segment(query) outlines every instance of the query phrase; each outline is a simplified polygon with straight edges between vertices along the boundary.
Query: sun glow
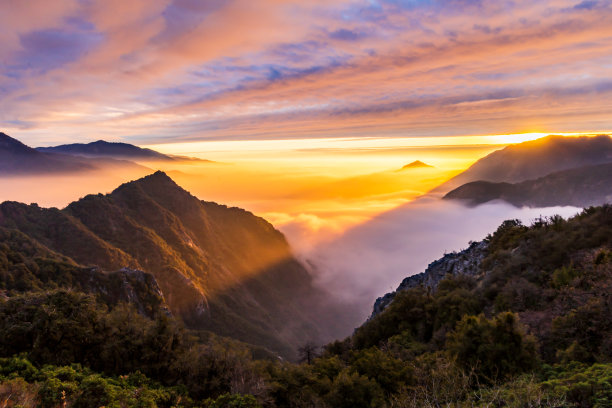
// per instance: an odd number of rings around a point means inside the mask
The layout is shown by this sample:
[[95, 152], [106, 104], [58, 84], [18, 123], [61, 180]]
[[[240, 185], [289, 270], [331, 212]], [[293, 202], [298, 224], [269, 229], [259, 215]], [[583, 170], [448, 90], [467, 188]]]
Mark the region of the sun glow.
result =
[[157, 144], [153, 144], [145, 146], [168, 154], [174, 154], [198, 156], [216, 156], [221, 153], [225, 154], [231, 151], [238, 156], [250, 153], [262, 153], [284, 151], [319, 151], [342, 149], [346, 150], [363, 149], [368, 149], [372, 151], [383, 149], [424, 147], [463, 146], [494, 145], [504, 145], [534, 140], [552, 134], [564, 136], [593, 136], [604, 133], [610, 133], [607, 131], [587, 133], [532, 132], [524, 133], [489, 135], [457, 136], [404, 137], [314, 138], [245, 140], [212, 140]]

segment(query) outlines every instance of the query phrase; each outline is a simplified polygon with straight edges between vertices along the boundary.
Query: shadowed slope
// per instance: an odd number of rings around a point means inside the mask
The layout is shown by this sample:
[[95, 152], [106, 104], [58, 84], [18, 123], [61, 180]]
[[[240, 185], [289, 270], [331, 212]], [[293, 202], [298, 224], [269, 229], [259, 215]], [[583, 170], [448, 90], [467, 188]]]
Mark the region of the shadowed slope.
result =
[[582, 167], [553, 173], [537, 179], [514, 184], [506, 183], [496, 183], [481, 181], [467, 183], [445, 195], [443, 199], [456, 199], [465, 200], [471, 205], [478, 205], [493, 200], [500, 199], [516, 206], [543, 207], [564, 205], [583, 207], [594, 205], [600, 205], [612, 201], [612, 163]]
[[91, 195], [69, 205], [65, 210], [47, 209], [15, 203], [5, 203], [0, 206], [0, 225], [20, 230], [52, 249], [83, 264], [94, 263], [106, 269], [116, 269], [122, 266], [140, 267], [154, 275], [172, 312], [181, 317], [190, 327], [206, 329], [251, 343], [266, 346], [288, 357], [293, 357], [293, 350], [307, 339], [323, 340], [331, 337], [315, 329], [321, 318], [313, 305], [322, 301], [325, 296], [313, 287], [310, 275], [293, 257], [284, 236], [265, 220], [243, 210], [201, 201], [178, 186], [165, 173], [157, 172], [142, 179], [124, 184], [108, 195]]
[[123, 160], [120, 156], [116, 158], [108, 157], [83, 157], [51, 151], [41, 151], [32, 148], [5, 134], [0, 131], [0, 176], [7, 176], [53, 174], [80, 174], [81, 172], [101, 170], [115, 170], [135, 172], [139, 175], [148, 170], [147, 168], [127, 160]]
[[86, 163], [68, 159], [61, 155], [49, 155], [38, 151], [29, 147], [15, 139], [1, 132], [0, 133], [0, 174], [22, 174], [42, 172], [61, 172], [91, 170], [94, 167]]

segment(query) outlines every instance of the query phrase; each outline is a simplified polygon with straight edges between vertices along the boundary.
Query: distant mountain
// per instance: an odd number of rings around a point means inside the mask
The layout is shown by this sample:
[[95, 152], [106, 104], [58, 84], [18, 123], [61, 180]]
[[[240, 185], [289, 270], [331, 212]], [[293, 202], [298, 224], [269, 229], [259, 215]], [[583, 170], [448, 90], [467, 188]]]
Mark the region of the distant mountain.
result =
[[5, 175], [17, 175], [63, 173], [79, 172], [121, 167], [123, 169], [140, 170], [138, 171], [146, 170], [146, 168], [135, 163], [125, 160], [120, 160], [113, 158], [89, 158], [54, 152], [41, 151], [32, 148], [9, 136], [4, 133], [0, 132], [0, 176]]
[[612, 162], [612, 138], [607, 135], [601, 135], [594, 137], [567, 137], [551, 135], [537, 140], [511, 145], [490, 154], [479, 160], [465, 171], [438, 187], [433, 191], [447, 192], [469, 182], [478, 181], [500, 182], [515, 183], [538, 178], [554, 172], [585, 166]]
[[62, 172], [92, 170], [94, 166], [81, 160], [76, 160], [70, 156], [47, 154], [38, 151], [29, 147], [4, 133], [0, 132], [0, 174], [22, 174], [44, 172]]
[[516, 206], [542, 207], [564, 205], [584, 207], [612, 202], [612, 163], [588, 166], [553, 173], [537, 179], [514, 184], [506, 183], [497, 183], [482, 181], [471, 182], [463, 185], [445, 195], [443, 199], [456, 199], [465, 200], [471, 205], [478, 205], [492, 200], [499, 199], [506, 201]]
[[182, 319], [191, 328], [204, 329], [253, 344], [264, 346], [286, 357], [293, 357], [296, 347], [308, 340], [320, 341], [330, 338], [329, 333], [317, 329], [332, 312], [323, 313], [320, 307], [325, 307], [325, 295], [314, 288], [309, 273], [293, 256], [283, 235], [266, 221], [244, 210], [199, 200], [177, 185], [165, 173], [157, 172], [149, 176], [123, 185], [108, 195], [89, 195], [62, 210], [41, 208], [37, 206], [10, 202], [0, 203], [0, 227], [19, 231], [37, 243], [84, 266], [96, 265], [105, 270], [116, 270], [126, 267], [150, 272], [155, 278], [172, 313]]
[[417, 160], [403, 166], [399, 171], [411, 169], [416, 168], [433, 168], [434, 166], [429, 165], [419, 160]]
[[102, 140], [97, 141], [85, 144], [81, 143], [67, 144], [51, 147], [39, 147], [35, 149], [41, 152], [58, 153], [90, 157], [109, 157], [123, 159], [158, 161], [176, 161], [180, 160], [207, 161], [188, 157], [166, 155], [151, 149], [139, 147], [131, 144], [116, 142], [109, 142]]
[[40, 147], [36, 148], [37, 151], [44, 152], [58, 153], [96, 157], [108, 157], [135, 158], [152, 160], [169, 161], [175, 160], [174, 158], [150, 149], [145, 148], [141, 148], [137, 146], [125, 143], [109, 142], [101, 140], [85, 144], [81, 143], [67, 144], [51, 147]]

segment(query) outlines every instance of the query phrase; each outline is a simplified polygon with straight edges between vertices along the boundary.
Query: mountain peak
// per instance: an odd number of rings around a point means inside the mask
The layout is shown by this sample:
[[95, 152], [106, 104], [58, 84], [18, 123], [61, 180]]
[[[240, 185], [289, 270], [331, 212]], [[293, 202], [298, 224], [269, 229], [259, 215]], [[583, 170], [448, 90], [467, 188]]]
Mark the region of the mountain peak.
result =
[[153, 173], [149, 175], [142, 178], [141, 180], [149, 179], [152, 180], [157, 180], [166, 182], [170, 181], [174, 184], [176, 184], [164, 171], [158, 170]]
[[120, 188], [137, 185], [150, 187], [161, 188], [168, 189], [166, 188], [179, 189], [183, 190], [179, 185], [174, 182], [166, 173], [160, 170], [153, 173], [139, 179], [128, 182], [119, 187]]
[[400, 170], [403, 170], [417, 168], [430, 168], [435, 167], [418, 160], [417, 160], [403, 166]]

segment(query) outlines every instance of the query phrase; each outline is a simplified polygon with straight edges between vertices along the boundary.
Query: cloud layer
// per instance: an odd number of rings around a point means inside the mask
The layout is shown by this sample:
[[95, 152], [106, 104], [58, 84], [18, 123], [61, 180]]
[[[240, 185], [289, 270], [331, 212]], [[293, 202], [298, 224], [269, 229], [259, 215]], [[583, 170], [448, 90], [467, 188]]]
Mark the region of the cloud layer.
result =
[[318, 284], [345, 301], [355, 304], [364, 319], [368, 316], [376, 298], [394, 290], [404, 278], [424, 271], [428, 264], [448, 253], [466, 248], [470, 240], [479, 241], [495, 230], [505, 219], [521, 219], [527, 226], [538, 217], [557, 214], [567, 217], [575, 215], [580, 209], [572, 207], [528, 208], [519, 209], [504, 203], [494, 202], [472, 208], [466, 207], [459, 203], [426, 196], [382, 214], [331, 239], [313, 245], [305, 238], [306, 230], [314, 231], [312, 238], [320, 237], [318, 224], [314, 229], [304, 220], [296, 220], [296, 224], [302, 221], [300, 230], [297, 225], [288, 225], [282, 228], [300, 256], [314, 266]]
[[586, 131], [612, 128], [610, 116], [612, 97], [612, 10], [610, 1], [551, 0], [547, 2], [475, 0], [392, 0], [334, 1], [224, 0], [205, 2], [190, 0], [60, 0], [52, 2], [6, 0], [0, 6], [0, 128], [20, 135], [29, 144], [50, 144], [79, 139], [122, 139], [134, 142], [163, 142], [177, 140], [278, 138], [324, 136], [364, 136], [488, 134], [527, 131]]

